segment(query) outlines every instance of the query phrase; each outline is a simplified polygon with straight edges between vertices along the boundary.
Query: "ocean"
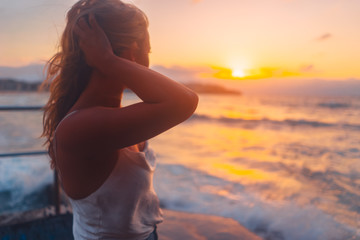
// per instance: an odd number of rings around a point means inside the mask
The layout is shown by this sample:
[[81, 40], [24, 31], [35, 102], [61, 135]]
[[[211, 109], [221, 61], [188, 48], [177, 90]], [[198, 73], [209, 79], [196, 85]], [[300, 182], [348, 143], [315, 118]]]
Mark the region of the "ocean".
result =
[[[157, 154], [158, 162], [154, 180], [154, 187], [164, 208], [189, 212], [209, 214], [233, 218], [255, 233], [269, 240], [337, 240], [360, 239], [360, 97], [321, 97], [210, 95], [202, 94], [200, 98], [198, 109], [192, 117], [183, 123], [150, 140], [150, 145]], [[53, 178], [46, 155], [29, 157], [9, 157], [0, 159], [0, 215], [16, 211], [22, 211], [42, 207], [47, 198], [42, 194], [48, 190]], [[30, 112], [0, 112], [0, 153], [43, 150], [43, 140], [38, 138], [42, 128], [42, 115], [40, 111]], [[1, 93], [0, 98], [0, 105], [15, 105], [20, 106], [43, 105], [48, 97], [47, 93]], [[138, 101], [135, 95], [126, 92], [124, 99], [125, 106]]]

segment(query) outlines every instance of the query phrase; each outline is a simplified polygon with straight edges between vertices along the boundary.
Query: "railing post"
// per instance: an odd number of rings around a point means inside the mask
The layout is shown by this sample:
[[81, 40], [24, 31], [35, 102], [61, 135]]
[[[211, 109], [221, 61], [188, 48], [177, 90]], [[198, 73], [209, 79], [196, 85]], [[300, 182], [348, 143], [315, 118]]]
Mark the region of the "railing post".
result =
[[56, 169], [54, 169], [54, 185], [53, 189], [54, 189], [53, 199], [54, 197], [53, 202], [55, 209], [55, 214], [58, 215], [60, 214], [60, 190], [58, 178], [58, 174]]

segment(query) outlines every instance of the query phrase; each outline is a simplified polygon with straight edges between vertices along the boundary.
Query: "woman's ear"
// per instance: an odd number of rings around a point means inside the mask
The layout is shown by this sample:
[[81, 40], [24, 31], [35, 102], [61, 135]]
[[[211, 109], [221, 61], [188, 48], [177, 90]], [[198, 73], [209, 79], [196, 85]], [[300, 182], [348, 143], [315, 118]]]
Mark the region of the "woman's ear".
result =
[[133, 42], [131, 45], [129, 51], [130, 49], [131, 59], [132, 61], [136, 61], [137, 55], [139, 50], [139, 46], [138, 46], [137, 42]]
[[135, 42], [133, 42], [130, 46], [130, 47], [123, 51], [121, 55], [121, 57], [122, 57], [131, 61], [136, 61], [136, 59], [137, 53], [139, 48], [137, 43]]

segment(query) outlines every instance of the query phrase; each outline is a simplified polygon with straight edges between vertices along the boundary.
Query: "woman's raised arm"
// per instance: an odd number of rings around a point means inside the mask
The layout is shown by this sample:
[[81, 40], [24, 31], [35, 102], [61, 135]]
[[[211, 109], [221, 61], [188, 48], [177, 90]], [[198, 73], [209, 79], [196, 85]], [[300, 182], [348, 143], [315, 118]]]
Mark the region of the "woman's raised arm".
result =
[[94, 16], [89, 16], [89, 24], [84, 20], [80, 20], [75, 28], [75, 32], [78, 36], [80, 45], [85, 55], [88, 64], [94, 68], [93, 76], [95, 73], [102, 82], [98, 84], [115, 84], [119, 82], [133, 91], [141, 98], [143, 102], [132, 105], [122, 108], [114, 108], [98, 107], [81, 110], [82, 114], [75, 114], [71, 119], [71, 124], [63, 124], [64, 132], [70, 134], [66, 138], [76, 136], [77, 141], [84, 141], [84, 144], [88, 146], [94, 144], [114, 148], [121, 148], [141, 142], [155, 136], [180, 123], [190, 117], [197, 107], [198, 99], [197, 95], [191, 90], [180, 84], [146, 67], [113, 54], [110, 44], [101, 28], [97, 23]]

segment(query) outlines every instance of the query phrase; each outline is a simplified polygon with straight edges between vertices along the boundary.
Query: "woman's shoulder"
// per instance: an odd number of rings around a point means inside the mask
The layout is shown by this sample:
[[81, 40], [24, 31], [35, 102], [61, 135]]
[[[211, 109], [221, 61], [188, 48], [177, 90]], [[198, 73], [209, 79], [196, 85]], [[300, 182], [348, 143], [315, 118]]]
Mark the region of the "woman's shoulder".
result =
[[[57, 141], [61, 142], [62, 148], [71, 151], [91, 152], [91, 150], [99, 150], [104, 149], [109, 150], [113, 149], [114, 150], [119, 148], [119, 145], [114, 144], [118, 139], [123, 137], [120, 131], [115, 131], [119, 129], [126, 129], [126, 125], [121, 123], [122, 116], [121, 112], [121, 108], [104, 107], [100, 106], [94, 106], [96, 107], [76, 108], [71, 109], [58, 125], [55, 132], [56, 138]], [[129, 145], [136, 144], [134, 143]]]
[[65, 132], [70, 129], [70, 130], [74, 130], [78, 128], [82, 128], [87, 126], [89, 122], [90, 124], [93, 117], [99, 118], [98, 114], [100, 113], [102, 109], [108, 109], [110, 108], [101, 107], [97, 106], [95, 107], [82, 108], [70, 109], [68, 112], [62, 119], [57, 126], [56, 131]]
[[88, 123], [91, 123], [91, 116], [95, 115], [97, 111], [97, 107], [90, 107], [92, 108], [76, 109], [71, 109], [62, 119], [57, 126], [55, 132], [55, 136], [57, 141], [61, 143], [62, 146], [71, 145], [75, 142], [78, 144], [81, 144], [82, 137], [86, 137], [79, 133], [82, 129], [91, 128]]

